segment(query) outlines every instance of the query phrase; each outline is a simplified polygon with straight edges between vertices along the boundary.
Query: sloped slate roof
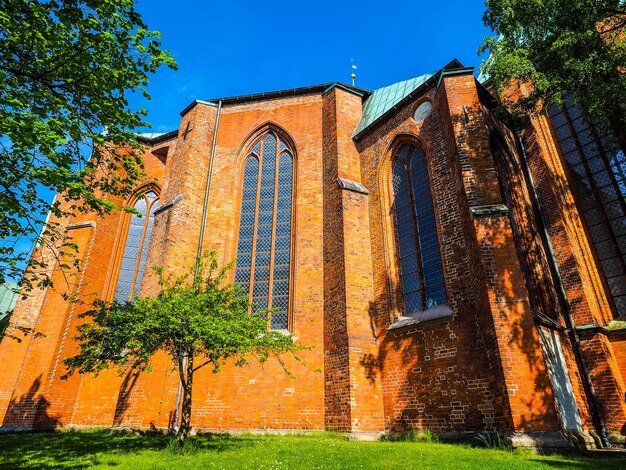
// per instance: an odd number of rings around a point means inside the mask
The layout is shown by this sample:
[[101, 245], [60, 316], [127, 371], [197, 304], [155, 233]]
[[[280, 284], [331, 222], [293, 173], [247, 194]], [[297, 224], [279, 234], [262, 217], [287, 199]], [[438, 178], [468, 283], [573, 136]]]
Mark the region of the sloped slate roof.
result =
[[[317, 85], [268, 92], [212, 99], [208, 101], [202, 100], [194, 100], [179, 113], [183, 115], [196, 105], [200, 103], [216, 107], [221, 100], [223, 105], [233, 104], [314, 93], [325, 93], [337, 86], [363, 97], [362, 117], [352, 136], [354, 140], [359, 140], [365, 133], [397, 108], [403, 106], [420, 93], [420, 89], [429, 87], [437, 82], [436, 76], [442, 77], [444, 73], [463, 69], [464, 72], [474, 70], [470, 68], [465, 68], [460, 61], [454, 59], [440, 70], [421, 75], [380, 88], [373, 91], [363, 88], [339, 82], [334, 82]], [[152, 144], [175, 137], [177, 130], [165, 134], [153, 133], [146, 133], [138, 137]]]
[[152, 145], [171, 139], [177, 136], [179, 130], [177, 129], [171, 131], [163, 133], [159, 132], [147, 133], [138, 133], [136, 134], [139, 141]]
[[418, 76], [410, 79], [392, 84], [375, 90], [364, 103], [362, 117], [353, 135], [356, 136], [380, 118], [411, 93], [424, 84], [432, 77], [438, 73], [438, 71]]
[[137, 136], [142, 138], [149, 139], [154, 139], [160, 137], [166, 133], [153, 132], [151, 133], [137, 133]]

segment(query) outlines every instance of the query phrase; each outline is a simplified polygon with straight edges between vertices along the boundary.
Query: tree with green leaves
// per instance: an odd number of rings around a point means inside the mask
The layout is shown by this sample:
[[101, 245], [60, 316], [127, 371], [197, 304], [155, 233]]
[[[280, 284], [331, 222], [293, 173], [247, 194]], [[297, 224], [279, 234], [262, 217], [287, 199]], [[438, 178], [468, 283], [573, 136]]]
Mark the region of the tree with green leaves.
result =
[[[77, 211], [104, 213], [114, 209], [110, 196], [126, 195], [143, 172], [135, 129], [146, 125], [146, 110], [130, 108], [129, 96], [136, 92], [148, 99], [148, 78], [162, 66], [177, 67], [169, 52], [161, 48], [160, 33], [147, 29], [134, 5], [134, 0], [0, 0], [0, 164], [0, 284], [9, 278], [18, 279], [29, 254], [24, 248], [36, 242], [57, 251], [56, 260], [64, 259], [67, 264], [74, 247], [64, 236], [62, 228], [57, 221]], [[30, 272], [39, 274], [22, 280], [29, 286], [50, 284], [45, 260], [32, 258]], [[56, 191], [58, 197], [49, 201]]]
[[626, 38], [625, 34], [626, 14], [622, 0], [486, 0], [487, 11], [482, 19], [497, 35], [487, 38], [479, 52], [489, 51], [490, 56], [482, 65], [482, 72], [489, 76], [498, 91], [502, 91], [514, 81], [531, 84], [529, 94], [518, 101], [503, 103], [517, 114], [534, 114], [552, 105], [561, 105], [568, 94], [591, 117], [608, 125], [626, 151]]
[[215, 252], [209, 252], [190, 273], [178, 277], [166, 276], [162, 268], [154, 268], [158, 276], [160, 292], [154, 296], [138, 298], [126, 303], [95, 301], [93, 309], [81, 315], [89, 320], [78, 327], [79, 354], [63, 361], [69, 372], [64, 378], [75, 372], [96, 374], [112, 366], [120, 370], [149, 371], [151, 359], [157, 351], [166, 351], [178, 372], [183, 391], [181, 424], [177, 434], [182, 442], [190, 432], [193, 380], [196, 371], [209, 365], [218, 374], [222, 365], [229, 361], [239, 367], [249, 364], [250, 356], [262, 363], [274, 356], [289, 375], [281, 354], [289, 353], [298, 360], [297, 352], [305, 347], [295, 344], [292, 336], [281, 332], [268, 330], [268, 311], [249, 314], [248, 298], [239, 287], [226, 282], [226, 277], [233, 263], [219, 269]]

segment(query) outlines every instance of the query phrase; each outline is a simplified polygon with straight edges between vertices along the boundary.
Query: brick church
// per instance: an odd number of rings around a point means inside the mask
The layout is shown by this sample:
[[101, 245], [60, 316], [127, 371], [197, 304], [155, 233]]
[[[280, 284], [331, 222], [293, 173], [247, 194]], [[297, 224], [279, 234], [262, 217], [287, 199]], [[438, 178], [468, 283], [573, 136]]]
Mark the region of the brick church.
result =
[[[626, 157], [612, 136], [584, 117], [574, 103], [534, 118], [519, 136], [493, 112], [497, 103], [487, 84], [475, 80], [474, 71], [455, 60], [440, 70], [373, 90], [338, 83], [194, 102], [182, 110], [179, 128], [165, 134], [143, 134], [146, 177], [130, 198], [113, 201], [135, 207], [143, 216], [120, 212], [100, 217], [84, 213], [61, 221], [86, 263], [71, 287], [80, 297], [95, 292], [103, 299], [123, 301], [155, 292], [156, 284], [146, 268], [157, 264], [174, 273], [186, 270], [195, 259], [203, 225], [202, 249], [216, 249], [221, 263], [237, 259], [232, 278], [259, 307], [273, 307], [269, 328], [291, 332], [299, 343], [314, 347], [302, 353], [303, 363], [287, 361], [295, 380], [286, 375], [276, 362], [239, 368], [227, 364], [219, 375], [203, 368], [194, 380], [192, 427], [209, 430], [336, 430], [364, 437], [416, 429], [453, 437], [494, 430], [506, 435], [514, 445], [602, 445], [603, 436], [618, 442], [626, 428]], [[37, 290], [16, 305], [12, 323], [45, 333], [45, 337], [28, 336], [20, 342], [6, 338], [0, 345], [0, 430], [61, 427], [118, 426], [165, 429], [173, 425], [178, 389], [177, 375], [164, 354], [155, 356], [151, 373], [106, 371], [97, 377], [76, 375], [63, 382], [63, 359], [76, 354], [75, 333], [84, 305], [66, 302], [60, 289]], [[56, 267], [50, 271], [56, 287], [68, 276]], [[38, 248], [33, 256], [51, 257], [46, 249]]]

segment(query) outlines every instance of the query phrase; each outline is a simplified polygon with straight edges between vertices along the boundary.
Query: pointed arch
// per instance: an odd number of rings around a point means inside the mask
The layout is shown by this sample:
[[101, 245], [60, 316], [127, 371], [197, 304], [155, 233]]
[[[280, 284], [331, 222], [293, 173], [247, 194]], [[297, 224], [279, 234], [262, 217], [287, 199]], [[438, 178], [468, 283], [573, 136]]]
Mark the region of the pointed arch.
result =
[[124, 205], [128, 207], [133, 207], [139, 197], [140, 198], [144, 194], [150, 191], [155, 192], [159, 197], [161, 192], [161, 187], [158, 182], [154, 181], [149, 181], [142, 184], [136, 188], [127, 198]]
[[130, 300], [140, 293], [146, 266], [148, 252], [154, 221], [154, 213], [158, 207], [161, 189], [157, 182], [149, 182], [140, 186], [128, 197], [125, 205], [134, 209], [139, 212], [140, 216], [135, 213], [122, 212], [114, 247], [108, 286], [105, 298], [122, 302]]
[[294, 138], [287, 130], [278, 124], [272, 121], [266, 121], [266, 122], [258, 126], [246, 136], [243, 140], [237, 151], [236, 167], [240, 168], [244, 165], [247, 158], [251, 152], [253, 145], [263, 136], [269, 132], [273, 132], [277, 136], [287, 145], [291, 152], [294, 159], [297, 159], [298, 153], [298, 149]]
[[431, 190], [431, 182], [423, 143], [417, 136], [402, 134], [396, 137], [389, 147], [379, 169], [379, 180], [383, 205], [383, 225], [386, 233], [384, 239], [390, 270], [391, 290], [397, 294], [391, 296], [394, 309], [401, 316], [410, 315], [436, 306], [445, 304], [447, 299], [435, 212]]
[[257, 310], [276, 309], [271, 315], [270, 328], [277, 330], [288, 330], [291, 325], [290, 319], [292, 283], [291, 269], [293, 256], [293, 240], [295, 161], [295, 143], [285, 131], [272, 123], [267, 123], [252, 133], [240, 147], [241, 163], [241, 198], [235, 274], [235, 283], [242, 287]]

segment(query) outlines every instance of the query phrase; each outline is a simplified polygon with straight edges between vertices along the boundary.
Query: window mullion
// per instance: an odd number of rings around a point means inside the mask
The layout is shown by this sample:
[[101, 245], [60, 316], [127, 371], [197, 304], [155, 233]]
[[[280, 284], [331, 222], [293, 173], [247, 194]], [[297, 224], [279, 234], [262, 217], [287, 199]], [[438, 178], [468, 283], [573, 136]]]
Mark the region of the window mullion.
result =
[[422, 310], [426, 309], [426, 290], [423, 263], [421, 252], [419, 227], [417, 221], [417, 215], [413, 187], [413, 183], [411, 173], [409, 167], [411, 163], [410, 159], [412, 159], [412, 152], [405, 166], [405, 170], [407, 174], [407, 187], [409, 194], [410, 208], [415, 236], [416, 254], [416, 259], [418, 270], [418, 274], [420, 286], [421, 300], [422, 303], [421, 308]]
[[[609, 232], [609, 241], [617, 256], [615, 258], [622, 269], [622, 272], [626, 272], [626, 266], [623, 254], [618, 244], [612, 227], [610, 223], [610, 219], [604, 206], [599, 189], [592, 175], [592, 171], [584, 153], [582, 145], [580, 141], [572, 119], [567, 108], [563, 106], [563, 114], [566, 120], [567, 125], [586, 173], [586, 177], [591, 187], [602, 221]], [[617, 192], [618, 200], [621, 196], [621, 192]], [[597, 142], [600, 150], [602, 142]], [[611, 171], [610, 167], [605, 169], [607, 172]]]
[[[274, 166], [274, 196], [273, 205], [272, 226], [271, 235], [270, 254], [269, 267], [268, 290], [268, 308], [272, 307], [273, 284], [275, 259], [274, 261], [276, 235], [277, 215], [278, 193], [278, 179], [279, 173], [278, 169], [279, 161], [279, 153], [280, 141], [277, 137], [277, 141]], [[269, 314], [270, 319], [269, 324], [271, 329], [271, 314]]]
[[138, 253], [136, 261], [129, 299], [130, 300], [132, 299], [135, 293], [139, 269], [141, 262], [143, 247], [145, 242], [146, 234], [149, 222], [149, 211], [151, 207], [148, 200], [144, 193], [143, 197], [146, 202], [146, 212], [144, 215], [145, 218], [143, 226], [142, 234], [140, 239], [140, 243], [138, 249]]
[[[252, 303], [254, 288], [254, 273], [256, 261], [256, 249], [258, 226], [259, 211], [262, 170], [262, 159], [264, 143], [261, 138], [260, 148], [258, 158], [257, 185], [257, 191], [255, 205], [255, 215], [253, 227], [253, 233], [251, 253], [249, 289], [248, 302]], [[251, 306], [248, 311], [251, 312]]]
[[292, 268], [293, 262], [295, 259], [295, 225], [294, 214], [296, 190], [296, 181], [295, 160], [292, 152], [291, 154], [291, 198], [289, 210], [290, 212], [289, 237], [290, 241], [289, 250], [288, 279], [287, 300], [287, 325], [293, 332], [295, 318], [292, 314], [292, 295], [293, 289]]

